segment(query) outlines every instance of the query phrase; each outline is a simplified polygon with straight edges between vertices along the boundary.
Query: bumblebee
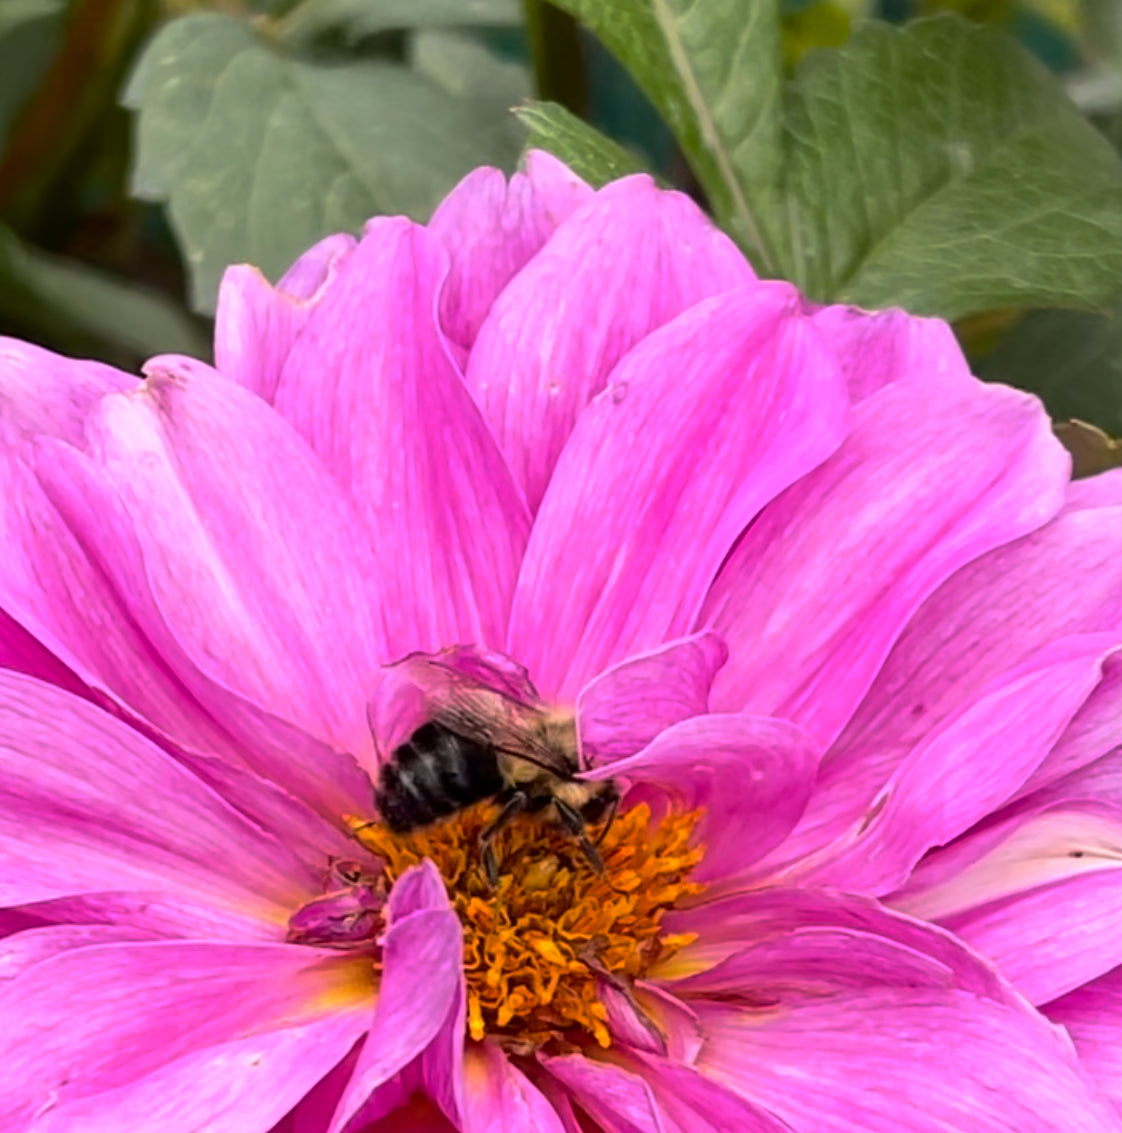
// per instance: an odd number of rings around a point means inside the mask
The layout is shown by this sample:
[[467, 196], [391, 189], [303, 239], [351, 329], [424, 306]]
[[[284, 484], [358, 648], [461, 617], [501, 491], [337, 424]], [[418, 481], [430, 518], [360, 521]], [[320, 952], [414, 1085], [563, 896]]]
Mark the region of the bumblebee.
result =
[[[429, 719], [415, 729], [380, 768], [374, 798], [383, 821], [395, 833], [406, 833], [432, 824], [484, 800], [494, 799], [502, 809], [480, 835], [481, 859], [492, 887], [498, 884], [499, 868], [492, 842], [498, 833], [518, 814], [542, 814], [571, 833], [592, 867], [602, 873], [603, 865], [597, 846], [609, 827], [620, 801], [620, 791], [614, 780], [586, 781], [576, 778], [581, 766], [574, 716], [529, 705], [462, 677], [456, 679]], [[587, 829], [603, 821], [605, 826], [596, 844], [590, 839]]]

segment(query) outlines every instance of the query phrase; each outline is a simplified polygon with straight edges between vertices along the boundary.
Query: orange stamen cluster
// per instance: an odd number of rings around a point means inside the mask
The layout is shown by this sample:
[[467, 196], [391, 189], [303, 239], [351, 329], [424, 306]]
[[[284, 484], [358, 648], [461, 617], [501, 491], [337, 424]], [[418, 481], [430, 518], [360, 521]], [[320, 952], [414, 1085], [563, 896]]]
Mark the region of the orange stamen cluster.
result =
[[665, 913], [683, 899], [698, 894], [704, 887], [687, 879], [704, 852], [690, 841], [700, 813], [671, 813], [655, 824], [645, 804], [618, 815], [599, 847], [605, 866], [603, 875], [594, 871], [571, 836], [546, 820], [527, 816], [513, 822], [494, 840], [501, 873], [498, 889], [491, 889], [480, 861], [479, 834], [496, 811], [486, 804], [410, 836], [394, 834], [377, 824], [352, 823], [356, 838], [385, 861], [390, 881], [427, 857], [440, 869], [464, 929], [464, 961], [468, 993], [468, 1026], [473, 1039], [492, 1035], [513, 1049], [567, 1045], [590, 1033], [602, 1047], [610, 1045], [606, 1010], [598, 995], [603, 980], [630, 982], [692, 940], [692, 935], [664, 935], [661, 925]]

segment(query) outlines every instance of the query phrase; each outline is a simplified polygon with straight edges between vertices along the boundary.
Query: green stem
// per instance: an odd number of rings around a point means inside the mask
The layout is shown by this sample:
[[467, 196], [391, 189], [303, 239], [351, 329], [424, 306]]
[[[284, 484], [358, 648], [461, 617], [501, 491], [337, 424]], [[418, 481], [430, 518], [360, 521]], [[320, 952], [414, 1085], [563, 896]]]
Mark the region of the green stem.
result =
[[580, 117], [586, 117], [588, 102], [584, 52], [577, 21], [544, 0], [524, 0], [527, 33], [538, 98], [558, 103]]

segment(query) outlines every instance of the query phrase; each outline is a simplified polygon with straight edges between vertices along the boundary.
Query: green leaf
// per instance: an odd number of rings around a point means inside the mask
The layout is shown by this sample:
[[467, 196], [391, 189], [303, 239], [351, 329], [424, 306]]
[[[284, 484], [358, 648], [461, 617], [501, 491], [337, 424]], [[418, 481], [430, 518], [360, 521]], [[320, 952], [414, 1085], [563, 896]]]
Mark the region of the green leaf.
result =
[[975, 370], [986, 380], [1001, 381], [1039, 394], [1054, 419], [1077, 419], [1091, 423], [1115, 435], [1122, 434], [1122, 304], [1108, 314], [1057, 310], [1027, 312], [989, 355], [975, 362]]
[[55, 348], [75, 352], [94, 352], [120, 365], [132, 365], [152, 355], [171, 352], [206, 358], [210, 350], [205, 337], [186, 313], [157, 293], [70, 260], [48, 254], [20, 242], [9, 230], [0, 226], [0, 318]]
[[139, 111], [133, 190], [140, 197], [166, 200], [171, 221], [185, 251], [196, 307], [211, 310], [222, 271], [229, 263], [251, 261], [275, 279], [307, 246], [330, 232], [356, 229], [375, 213], [402, 213], [423, 220], [458, 179], [479, 163], [511, 164], [518, 153], [508, 116], [489, 117], [473, 101], [457, 98], [407, 65], [365, 62], [328, 66], [287, 58], [261, 43], [252, 27], [231, 17], [209, 13], [184, 17], [165, 26], [150, 43], [126, 92], [125, 102]]
[[412, 35], [409, 56], [414, 69], [455, 98], [472, 104], [484, 116], [507, 127], [512, 147], [521, 143], [521, 132], [511, 117], [511, 111], [530, 96], [534, 84], [529, 68], [523, 64], [500, 59], [472, 35], [441, 30], [417, 31]]
[[562, 160], [576, 173], [596, 188], [628, 174], [647, 171], [640, 161], [627, 150], [558, 104], [549, 102], [531, 102], [516, 110], [516, 116], [529, 131], [526, 147], [547, 150]]
[[343, 28], [350, 37], [358, 38], [384, 31], [418, 28], [480, 26], [507, 26], [519, 23], [521, 14], [518, 0], [305, 0], [277, 23], [279, 33], [286, 42], [300, 41], [332, 28]]
[[1103, 306], [1122, 289], [1122, 167], [1108, 143], [1084, 120], [1046, 71], [1008, 38], [949, 16], [896, 29], [869, 23], [843, 49], [810, 55], [787, 99], [790, 275], [813, 297], [873, 307], [893, 305], [950, 318], [995, 307], [1039, 305]]
[[759, 269], [771, 273], [778, 267], [772, 227], [780, 209], [781, 143], [781, 51], [777, 0], [555, 0], [556, 4], [586, 23], [630, 72], [667, 121], [706, 192], [718, 221], [734, 235]]

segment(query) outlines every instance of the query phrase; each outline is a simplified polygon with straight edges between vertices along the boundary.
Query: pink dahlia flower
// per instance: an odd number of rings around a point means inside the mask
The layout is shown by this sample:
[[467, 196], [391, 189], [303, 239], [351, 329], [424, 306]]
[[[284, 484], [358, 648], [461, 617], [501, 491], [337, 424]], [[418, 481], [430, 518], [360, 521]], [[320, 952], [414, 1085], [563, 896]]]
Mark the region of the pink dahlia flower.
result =
[[[253, 268], [232, 268], [222, 287], [213, 367], [177, 356], [153, 360], [144, 380], [11, 341], [0, 346], [0, 843], [1, 848], [0, 1129], [14, 1133], [492, 1131], [590, 1132], [1122, 1131], [1122, 906], [1117, 881], [1122, 852], [1122, 479], [1076, 483], [1035, 399], [972, 379], [945, 325], [898, 314], [809, 308], [787, 284], [763, 282], [686, 198], [631, 177], [595, 193], [550, 158], [535, 154], [509, 185], [492, 169], [469, 175], [424, 227], [389, 218], [315, 246], [274, 289]], [[372, 783], [435, 693], [422, 675], [452, 670], [510, 698], [575, 713], [586, 780], [613, 778], [625, 791], [618, 818], [600, 833], [601, 872], [547, 813], [512, 823], [496, 841], [501, 879], [492, 889], [479, 861], [480, 807], [418, 832], [394, 835], [376, 821]]]

